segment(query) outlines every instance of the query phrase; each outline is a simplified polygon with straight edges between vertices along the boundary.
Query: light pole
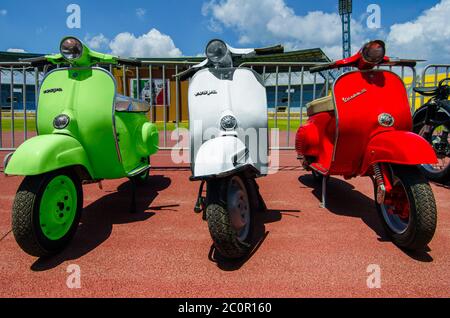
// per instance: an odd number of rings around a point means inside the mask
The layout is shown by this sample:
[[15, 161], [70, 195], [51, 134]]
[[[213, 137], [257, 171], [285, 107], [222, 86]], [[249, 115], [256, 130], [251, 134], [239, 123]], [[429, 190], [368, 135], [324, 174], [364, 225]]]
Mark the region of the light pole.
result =
[[342, 21], [342, 32], [343, 54], [343, 58], [347, 58], [351, 56], [351, 22], [352, 4], [352, 0], [339, 0], [339, 13], [341, 17]]

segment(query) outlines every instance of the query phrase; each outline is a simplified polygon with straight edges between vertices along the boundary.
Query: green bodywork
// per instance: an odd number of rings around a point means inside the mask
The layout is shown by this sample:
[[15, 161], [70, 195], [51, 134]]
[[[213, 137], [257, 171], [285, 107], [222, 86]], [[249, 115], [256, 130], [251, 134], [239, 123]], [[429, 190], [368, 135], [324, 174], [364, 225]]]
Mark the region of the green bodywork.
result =
[[[63, 168], [82, 165], [89, 174], [92, 180], [109, 179], [115, 179], [129, 176], [135, 171], [148, 166], [148, 157], [158, 151], [159, 136], [156, 126], [148, 121], [145, 113], [129, 112], [115, 112], [115, 106], [116, 88], [115, 81], [109, 72], [99, 68], [92, 68], [88, 66], [57, 69], [47, 75], [40, 89], [37, 117], [38, 136], [27, 141], [19, 147], [10, 160], [5, 171], [7, 175], [33, 176]], [[69, 125], [64, 130], [58, 130], [54, 128], [53, 122], [56, 117], [63, 114], [67, 115], [70, 119]]]

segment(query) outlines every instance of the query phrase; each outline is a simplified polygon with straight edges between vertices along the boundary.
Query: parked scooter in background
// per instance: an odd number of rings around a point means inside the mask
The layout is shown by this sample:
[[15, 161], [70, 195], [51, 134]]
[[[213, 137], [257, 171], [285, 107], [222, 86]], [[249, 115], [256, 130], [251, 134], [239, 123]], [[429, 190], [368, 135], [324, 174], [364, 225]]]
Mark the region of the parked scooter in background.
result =
[[[268, 174], [268, 114], [266, 91], [261, 76], [251, 69], [233, 67], [233, 61], [246, 55], [255, 53], [253, 49], [233, 49], [220, 40], [211, 40], [206, 49], [207, 60], [189, 70], [181, 76], [191, 77], [189, 89], [189, 110], [190, 120], [192, 181], [202, 181], [195, 210], [198, 214], [203, 212], [216, 248], [223, 257], [231, 259], [241, 258], [251, 252], [251, 247], [253, 215], [262, 203], [255, 179]], [[202, 197], [204, 183], [208, 184], [206, 198]]]
[[330, 175], [339, 175], [349, 179], [360, 176], [370, 176], [374, 181], [376, 206], [387, 231], [395, 244], [405, 249], [416, 250], [424, 249], [434, 236], [436, 226], [437, 214], [435, 200], [431, 187], [417, 166], [421, 164], [435, 164], [437, 159], [434, 151], [426, 140], [412, 132], [412, 120], [408, 96], [403, 81], [394, 72], [373, 69], [378, 65], [386, 65], [415, 66], [416, 62], [407, 60], [392, 60], [385, 55], [385, 44], [381, 41], [368, 42], [357, 54], [352, 57], [312, 68], [311, 72], [320, 72], [338, 68], [355, 67], [359, 70], [345, 73], [336, 80], [332, 91], [332, 95], [308, 104], [308, 124], [300, 128], [297, 135], [296, 148], [305, 168], [322, 180], [323, 207], [326, 205], [326, 185]]
[[420, 135], [430, 143], [435, 151], [439, 162], [435, 165], [422, 165], [422, 170], [426, 177], [432, 181], [444, 184], [450, 181], [450, 101], [448, 100], [450, 95], [450, 86], [446, 83], [450, 82], [450, 78], [446, 78], [439, 82], [438, 87], [424, 87], [414, 88], [415, 92], [427, 97], [431, 97], [431, 99], [415, 112], [413, 119], [414, 127], [414, 132]]
[[31, 255], [40, 257], [57, 253], [66, 247], [74, 235], [79, 222], [83, 205], [82, 183], [94, 183], [106, 179], [131, 178], [133, 186], [132, 211], [135, 204], [134, 183], [147, 180], [150, 167], [149, 156], [157, 152], [159, 140], [156, 126], [148, 122], [146, 115], [150, 108], [148, 104], [117, 94], [115, 78], [106, 70], [93, 65], [100, 64], [118, 64], [138, 66], [138, 61], [124, 59], [92, 51], [76, 38], [68, 37], [63, 39], [60, 45], [60, 54], [28, 60], [32, 66], [41, 66], [49, 64], [70, 66], [57, 68], [46, 75], [40, 88], [37, 116], [37, 125], [38, 135], [22, 144], [12, 156], [5, 169], [5, 174], [25, 176], [15, 198], [12, 214], [12, 228], [16, 241], [24, 251]]

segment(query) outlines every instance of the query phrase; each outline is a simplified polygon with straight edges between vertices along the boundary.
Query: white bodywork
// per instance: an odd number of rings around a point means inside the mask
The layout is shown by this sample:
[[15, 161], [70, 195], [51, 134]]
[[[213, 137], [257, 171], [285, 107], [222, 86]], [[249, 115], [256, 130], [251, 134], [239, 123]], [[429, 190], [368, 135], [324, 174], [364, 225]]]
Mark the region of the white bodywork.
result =
[[[233, 68], [215, 69], [201, 69], [191, 80], [189, 88], [189, 110], [191, 141], [191, 159], [193, 176], [197, 178], [225, 175], [246, 165], [251, 165], [258, 171], [260, 176], [268, 174], [268, 130], [267, 101], [266, 90], [259, 75], [252, 70], [244, 68]], [[237, 128], [233, 131], [223, 131], [220, 126], [221, 119], [227, 115], [233, 115], [237, 120]]]

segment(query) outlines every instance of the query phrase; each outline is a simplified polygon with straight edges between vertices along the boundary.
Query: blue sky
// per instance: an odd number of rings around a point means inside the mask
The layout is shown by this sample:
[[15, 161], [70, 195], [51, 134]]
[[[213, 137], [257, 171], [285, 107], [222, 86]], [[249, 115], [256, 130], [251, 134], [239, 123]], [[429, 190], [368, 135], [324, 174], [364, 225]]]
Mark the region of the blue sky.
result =
[[[281, 43], [292, 49], [320, 46], [332, 57], [338, 57], [340, 46], [340, 27], [333, 13], [337, 11], [337, 0], [191, 0], [156, 0], [98, 1], [76, 0], [69, 1], [53, 0], [27, 1], [0, 0], [0, 50], [22, 49], [28, 52], [48, 53], [56, 51], [60, 38], [66, 35], [74, 35], [93, 43], [98, 50], [123, 54], [168, 55], [196, 55], [203, 52], [205, 43], [210, 39], [218, 37], [237, 47], [250, 47]], [[431, 31], [437, 29], [442, 19], [440, 12], [450, 8], [450, 0], [398, 0], [394, 1], [380, 0], [355, 0], [353, 17], [355, 26], [354, 42], [355, 48], [367, 39], [376, 37], [391, 41], [392, 50], [397, 54], [412, 55], [417, 58], [426, 58], [432, 60], [450, 57], [450, 48], [438, 42], [446, 41], [447, 33], [442, 39], [429, 38], [424, 29], [433, 24]], [[374, 30], [366, 28], [367, 6], [374, 3], [381, 7], [381, 29]], [[69, 29], [66, 25], [67, 16], [66, 9], [71, 2], [81, 6], [81, 29]], [[438, 56], [429, 49], [416, 50], [415, 47], [429, 43], [445, 54]], [[425, 12], [439, 4], [443, 6], [428, 14]], [[315, 11], [319, 11], [321, 15], [311, 15]], [[415, 31], [409, 34], [408, 27]]]

